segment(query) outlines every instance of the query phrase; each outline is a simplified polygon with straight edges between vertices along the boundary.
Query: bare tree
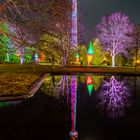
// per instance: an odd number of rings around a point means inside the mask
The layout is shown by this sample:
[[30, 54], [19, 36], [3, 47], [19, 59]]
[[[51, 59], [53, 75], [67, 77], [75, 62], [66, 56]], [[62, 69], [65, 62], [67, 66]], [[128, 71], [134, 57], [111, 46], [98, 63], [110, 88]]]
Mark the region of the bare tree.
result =
[[112, 66], [115, 66], [115, 56], [120, 53], [124, 53], [122, 54], [127, 55], [127, 49], [132, 47], [132, 43], [133, 44], [135, 40], [133, 35], [135, 31], [135, 26], [131, 23], [130, 22], [129, 17], [125, 15], [122, 13], [113, 13], [113, 14], [109, 16], [105, 16], [103, 17], [101, 22], [99, 23], [97, 27], [98, 31], [98, 37], [102, 44], [104, 49], [105, 50], [110, 52], [112, 57]]
[[[57, 38], [57, 45], [53, 43], [50, 47], [56, 48], [56, 50], [60, 50], [61, 52], [61, 60], [64, 65], [68, 63], [71, 61], [70, 57], [74, 54], [72, 49], [72, 34], [71, 30], [72, 24], [71, 20], [72, 16], [71, 17], [72, 10], [71, 1], [69, 0], [61, 0], [63, 1], [57, 0], [48, 0], [50, 1], [42, 0], [36, 0], [32, 1], [28, 0], [23, 1], [21, 0], [8, 0], [2, 4], [4, 8], [3, 9], [1, 13], [4, 16], [1, 16], [2, 20], [6, 21], [6, 22], [11, 24], [25, 32], [33, 37], [34, 37], [35, 42], [33, 46], [33, 44], [30, 45], [32, 46], [39, 49], [41, 43], [46, 42], [41, 39], [40, 39], [44, 34], [50, 36], [54, 37], [52, 38]], [[80, 31], [85, 32], [83, 24], [82, 26], [80, 25], [78, 29]], [[29, 42], [29, 38], [27, 37], [25, 38], [24, 39], [24, 43], [28, 44]], [[80, 39], [81, 33], [79, 31], [78, 39], [79, 37]], [[82, 19], [81, 18], [80, 15], [78, 21]], [[45, 52], [48, 48], [44, 48]], [[22, 41], [17, 41], [22, 44]], [[14, 36], [14, 39], [18, 37]]]

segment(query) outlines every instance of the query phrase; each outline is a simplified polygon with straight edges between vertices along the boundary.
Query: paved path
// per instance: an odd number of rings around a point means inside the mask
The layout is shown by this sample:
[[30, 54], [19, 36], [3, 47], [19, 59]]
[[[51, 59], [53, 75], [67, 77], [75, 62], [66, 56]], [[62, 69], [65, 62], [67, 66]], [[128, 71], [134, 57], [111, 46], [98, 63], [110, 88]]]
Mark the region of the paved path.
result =
[[38, 65], [24, 64], [26, 65], [13, 64], [9, 65], [11, 64], [5, 65], [1, 64], [0, 67], [0, 72], [4, 72], [25, 73], [43, 73], [60, 74], [69, 74], [86, 73], [91, 73], [96, 74], [100, 73], [105, 74], [114, 74], [131, 75], [140, 75], [140, 68], [130, 67], [109, 67], [91, 66], [71, 66], [73, 65], [65, 66], [60, 66], [42, 65]]

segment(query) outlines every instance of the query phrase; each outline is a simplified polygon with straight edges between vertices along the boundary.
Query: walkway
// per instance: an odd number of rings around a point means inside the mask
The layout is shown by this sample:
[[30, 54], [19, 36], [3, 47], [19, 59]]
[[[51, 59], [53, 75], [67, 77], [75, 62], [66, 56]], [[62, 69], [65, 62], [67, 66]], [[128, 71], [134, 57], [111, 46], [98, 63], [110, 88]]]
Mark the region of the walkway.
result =
[[9, 65], [0, 64], [0, 72], [4, 72], [25, 73], [43, 73], [60, 74], [60, 75], [67, 74], [71, 74], [84, 73], [103, 74], [112, 74], [129, 75], [140, 75], [140, 68], [130, 67], [110, 67], [92, 66], [71, 66], [73, 65], [65, 66], [61, 66], [41, 65], [36, 65], [26, 64], [22, 65], [16, 64], [7, 64]]

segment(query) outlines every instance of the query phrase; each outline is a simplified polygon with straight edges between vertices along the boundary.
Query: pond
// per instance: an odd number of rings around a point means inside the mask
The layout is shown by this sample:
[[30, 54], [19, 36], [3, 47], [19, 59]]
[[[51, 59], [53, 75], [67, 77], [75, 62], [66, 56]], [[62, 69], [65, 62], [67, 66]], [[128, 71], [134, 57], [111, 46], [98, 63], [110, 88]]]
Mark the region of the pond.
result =
[[53, 76], [48, 76], [44, 82], [42, 86], [33, 98], [24, 101], [6, 102], [1, 102], [0, 105], [0, 140], [19, 139], [32, 139], [36, 138], [41, 139], [53, 140], [57, 139], [62, 140], [69, 140], [75, 137], [78, 137], [78, 140], [122, 140], [130, 138], [135, 139], [133, 138], [139, 136], [138, 129], [139, 131], [140, 121], [140, 77], [130, 77], [103, 75], [98, 75], [86, 74], [84, 75], [75, 75], [63, 76], [59, 75]]

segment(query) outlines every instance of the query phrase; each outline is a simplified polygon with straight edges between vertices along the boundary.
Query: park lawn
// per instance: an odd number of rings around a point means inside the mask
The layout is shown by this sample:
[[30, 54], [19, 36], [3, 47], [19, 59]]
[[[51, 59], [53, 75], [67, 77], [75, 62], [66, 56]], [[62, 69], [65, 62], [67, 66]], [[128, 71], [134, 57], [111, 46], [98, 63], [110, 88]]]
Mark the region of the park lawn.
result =
[[11, 96], [24, 95], [28, 93], [32, 85], [39, 79], [41, 75], [37, 73], [25, 73], [27, 74], [23, 73], [0, 73], [0, 96]]

